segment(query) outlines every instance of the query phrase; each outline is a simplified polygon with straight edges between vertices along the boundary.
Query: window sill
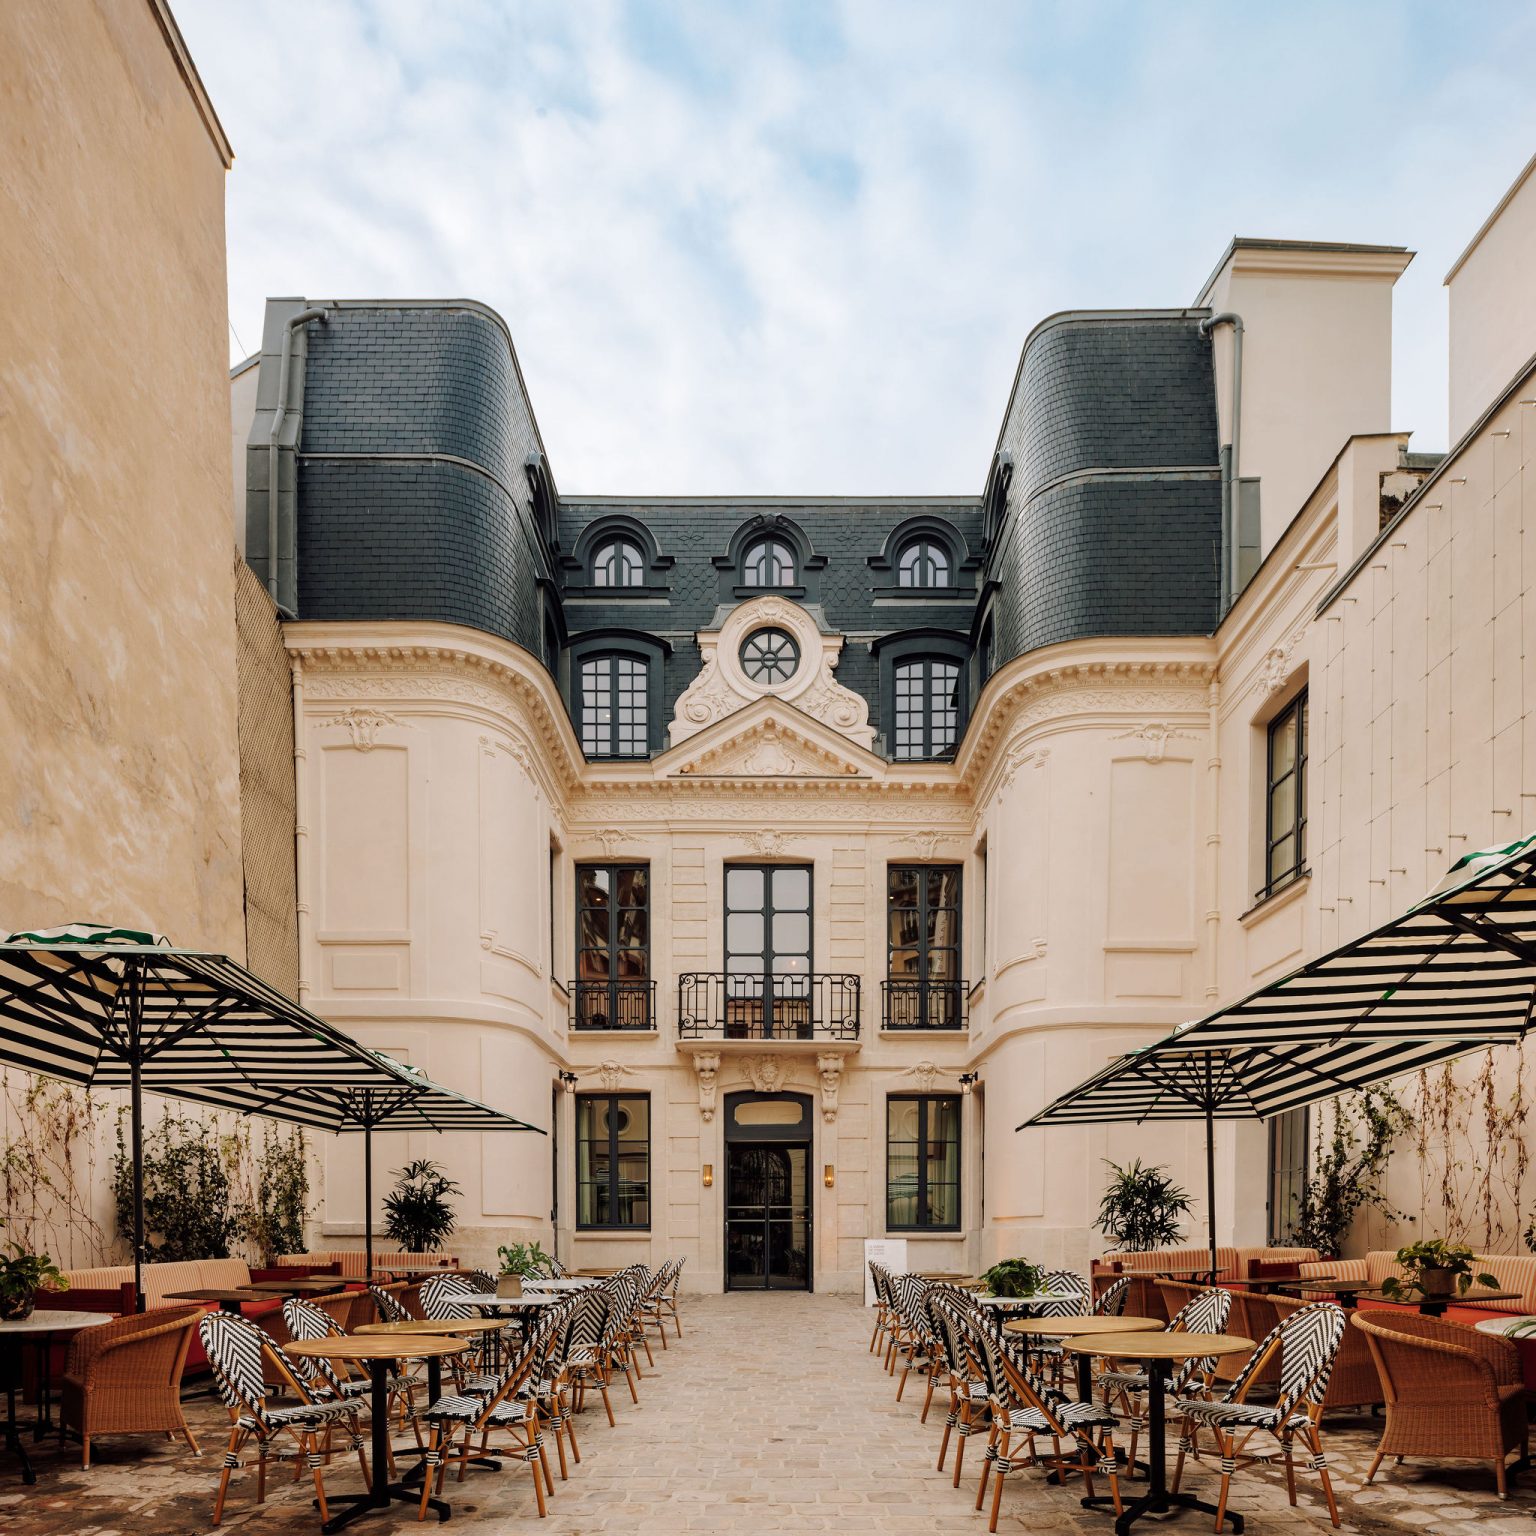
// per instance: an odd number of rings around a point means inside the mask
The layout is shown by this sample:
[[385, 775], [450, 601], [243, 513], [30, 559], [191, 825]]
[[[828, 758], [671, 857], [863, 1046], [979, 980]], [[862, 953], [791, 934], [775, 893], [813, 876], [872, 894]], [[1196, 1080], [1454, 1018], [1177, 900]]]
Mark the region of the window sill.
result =
[[637, 1237], [648, 1236], [652, 1230], [649, 1226], [639, 1227], [634, 1226], [622, 1227], [599, 1227], [579, 1226], [574, 1229], [574, 1236], [579, 1240], [585, 1237]]
[[1303, 868], [1287, 878], [1280, 884], [1259, 896], [1254, 905], [1240, 915], [1238, 921], [1244, 925], [1286, 905], [1298, 898], [1309, 886], [1311, 875], [1310, 868]]
[[772, 595], [794, 599], [803, 599], [807, 594], [806, 586], [799, 584], [780, 586], [761, 586], [739, 585], [732, 588], [733, 596], [738, 599], [749, 599]]
[[881, 1026], [878, 1031], [881, 1038], [898, 1039], [912, 1037], [918, 1037], [928, 1039], [949, 1037], [963, 1039], [968, 1035], [968, 1029], [964, 1026], [897, 1026], [893, 1027]]
[[938, 1228], [934, 1227], [910, 1228], [893, 1227], [887, 1226], [887, 1236], [897, 1236], [909, 1239], [922, 1238], [955, 1239], [966, 1235], [960, 1226]]

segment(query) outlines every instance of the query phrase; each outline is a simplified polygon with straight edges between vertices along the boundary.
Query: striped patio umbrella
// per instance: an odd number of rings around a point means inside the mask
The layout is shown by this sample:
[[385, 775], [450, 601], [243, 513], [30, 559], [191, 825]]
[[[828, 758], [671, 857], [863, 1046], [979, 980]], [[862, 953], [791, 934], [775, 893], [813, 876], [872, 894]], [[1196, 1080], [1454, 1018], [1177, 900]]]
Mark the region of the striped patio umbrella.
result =
[[[542, 1129], [431, 1081], [421, 1070], [360, 1046], [394, 1075], [394, 1080], [377, 1086], [313, 1081], [281, 1093], [281, 1102], [330, 1119], [324, 1128], [337, 1133], [360, 1132], [364, 1137], [364, 1191], [366, 1268], [371, 1276], [373, 1261], [373, 1133], [376, 1129], [394, 1131], [530, 1131], [545, 1134]], [[253, 1112], [269, 1113], [264, 1107]]]
[[1041, 1110], [1019, 1127], [1079, 1123], [1203, 1120], [1206, 1125], [1206, 1166], [1211, 1268], [1216, 1271], [1214, 1122], [1219, 1119], [1263, 1119], [1525, 1036], [1536, 1007], [1536, 837], [1465, 855], [1431, 893], [1404, 914], [1218, 1011], [1112, 1063]]
[[320, 1130], [342, 1129], [337, 1112], [312, 1091], [317, 1083], [359, 1092], [421, 1091], [410, 1073], [356, 1043], [224, 955], [175, 949], [153, 934], [97, 925], [72, 925], [66, 928], [15, 934], [0, 945], [0, 1066], [24, 1069], [86, 1086], [127, 1089], [130, 1097], [131, 1153], [134, 1169], [134, 1269], [138, 1306], [143, 1308], [142, 1265], [146, 1256], [142, 1180], [143, 1094], [150, 1092], [219, 1108], [251, 1112]]

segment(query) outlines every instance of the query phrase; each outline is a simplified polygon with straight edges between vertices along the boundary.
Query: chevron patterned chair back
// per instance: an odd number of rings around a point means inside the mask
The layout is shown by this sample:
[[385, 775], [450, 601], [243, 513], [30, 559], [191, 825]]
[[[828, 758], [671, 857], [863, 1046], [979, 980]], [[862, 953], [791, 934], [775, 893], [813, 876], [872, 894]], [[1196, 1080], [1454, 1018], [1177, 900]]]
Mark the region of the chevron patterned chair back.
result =
[[1032, 1306], [1033, 1315], [1040, 1317], [1061, 1317], [1080, 1316], [1090, 1308], [1091, 1289], [1087, 1281], [1074, 1271], [1066, 1270], [1047, 1271], [1046, 1287], [1053, 1297], [1036, 1303]]
[[494, 1282], [487, 1286], [476, 1283], [459, 1271], [432, 1275], [422, 1283], [420, 1294], [423, 1311], [428, 1319], [455, 1321], [479, 1320], [480, 1315], [476, 1307], [456, 1299], [465, 1295], [495, 1290]]
[[394, 1294], [375, 1283], [369, 1282], [367, 1289], [377, 1308], [382, 1321], [410, 1321], [410, 1315], [400, 1303]]
[[1132, 1277], [1126, 1275], [1116, 1279], [1102, 1292], [1093, 1305], [1093, 1316], [1120, 1316], [1124, 1314]]
[[[1194, 1333], [1220, 1333], [1225, 1331], [1231, 1308], [1231, 1292], [1219, 1287], [1214, 1287], [1200, 1293], [1176, 1314], [1166, 1331]], [[1167, 1391], [1176, 1396], [1188, 1391], [1197, 1376], [1207, 1381], [1216, 1366], [1215, 1357], [1190, 1357], [1181, 1363], [1168, 1384]]]
[[[343, 1336], [343, 1330], [328, 1313], [308, 1300], [290, 1296], [283, 1301], [282, 1314], [291, 1338], [297, 1342], [319, 1342], [331, 1337]], [[294, 1364], [308, 1386], [324, 1395], [343, 1396], [344, 1387], [331, 1362], [322, 1359], [296, 1358]]]

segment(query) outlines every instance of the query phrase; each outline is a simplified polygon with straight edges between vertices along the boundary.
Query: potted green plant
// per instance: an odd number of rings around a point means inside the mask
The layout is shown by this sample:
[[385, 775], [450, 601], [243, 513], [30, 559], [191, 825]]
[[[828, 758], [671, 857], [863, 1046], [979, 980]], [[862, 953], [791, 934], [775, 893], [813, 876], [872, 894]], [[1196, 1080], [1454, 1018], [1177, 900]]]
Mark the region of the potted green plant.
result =
[[1043, 1267], [1021, 1258], [1002, 1260], [990, 1268], [980, 1277], [991, 1295], [1006, 1298], [1028, 1297], [1045, 1290], [1046, 1273]]
[[1441, 1239], [1428, 1239], [1411, 1244], [1398, 1250], [1395, 1256], [1403, 1275], [1386, 1278], [1382, 1286], [1383, 1294], [1395, 1299], [1407, 1298], [1414, 1291], [1426, 1298], [1441, 1298], [1466, 1293], [1474, 1282], [1492, 1289], [1498, 1286], [1497, 1277], [1487, 1273], [1473, 1274], [1474, 1251], [1468, 1247]]
[[549, 1257], [536, 1240], [529, 1244], [515, 1243], [498, 1247], [498, 1255], [500, 1262], [497, 1290], [498, 1296], [521, 1296], [524, 1280], [542, 1277], [549, 1263]]
[[405, 1252], [424, 1253], [438, 1251], [455, 1229], [456, 1218], [448, 1197], [461, 1193], [460, 1186], [445, 1175], [440, 1166], [431, 1159], [409, 1161], [395, 1176], [397, 1183], [384, 1200], [385, 1231]]
[[68, 1289], [68, 1281], [47, 1254], [32, 1254], [19, 1244], [6, 1244], [6, 1252], [0, 1255], [0, 1320], [15, 1321], [29, 1317], [34, 1309], [39, 1290], [58, 1291]]
[[1144, 1166], [1139, 1158], [1126, 1167], [1105, 1159], [1112, 1176], [1103, 1194], [1097, 1223], [1119, 1250], [1143, 1252], [1177, 1242], [1182, 1233], [1182, 1217], [1189, 1213], [1190, 1201], [1186, 1191], [1171, 1180], [1162, 1166]]

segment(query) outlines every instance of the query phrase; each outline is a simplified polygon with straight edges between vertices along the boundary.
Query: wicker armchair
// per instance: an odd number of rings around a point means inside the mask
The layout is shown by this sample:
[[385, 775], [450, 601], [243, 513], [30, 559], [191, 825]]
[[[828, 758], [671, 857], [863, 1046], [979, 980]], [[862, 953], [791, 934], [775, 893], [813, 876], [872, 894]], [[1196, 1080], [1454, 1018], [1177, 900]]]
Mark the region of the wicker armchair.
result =
[[82, 1439], [82, 1467], [90, 1467], [92, 1438], [102, 1435], [160, 1433], [182, 1436], [196, 1455], [200, 1449], [181, 1412], [179, 1396], [182, 1375], [194, 1328], [204, 1312], [196, 1307], [127, 1316], [80, 1332], [70, 1344], [61, 1389], [61, 1428], [77, 1430]]
[[1511, 1452], [1528, 1453], [1528, 1421], [1518, 1353], [1509, 1341], [1465, 1326], [1413, 1314], [1376, 1310], [1352, 1315], [1352, 1324], [1365, 1335], [1379, 1375], [1385, 1401], [1386, 1427], [1365, 1481], [1372, 1481], [1384, 1457], [1470, 1458], [1493, 1463], [1499, 1497], [1508, 1497], [1506, 1459]]

